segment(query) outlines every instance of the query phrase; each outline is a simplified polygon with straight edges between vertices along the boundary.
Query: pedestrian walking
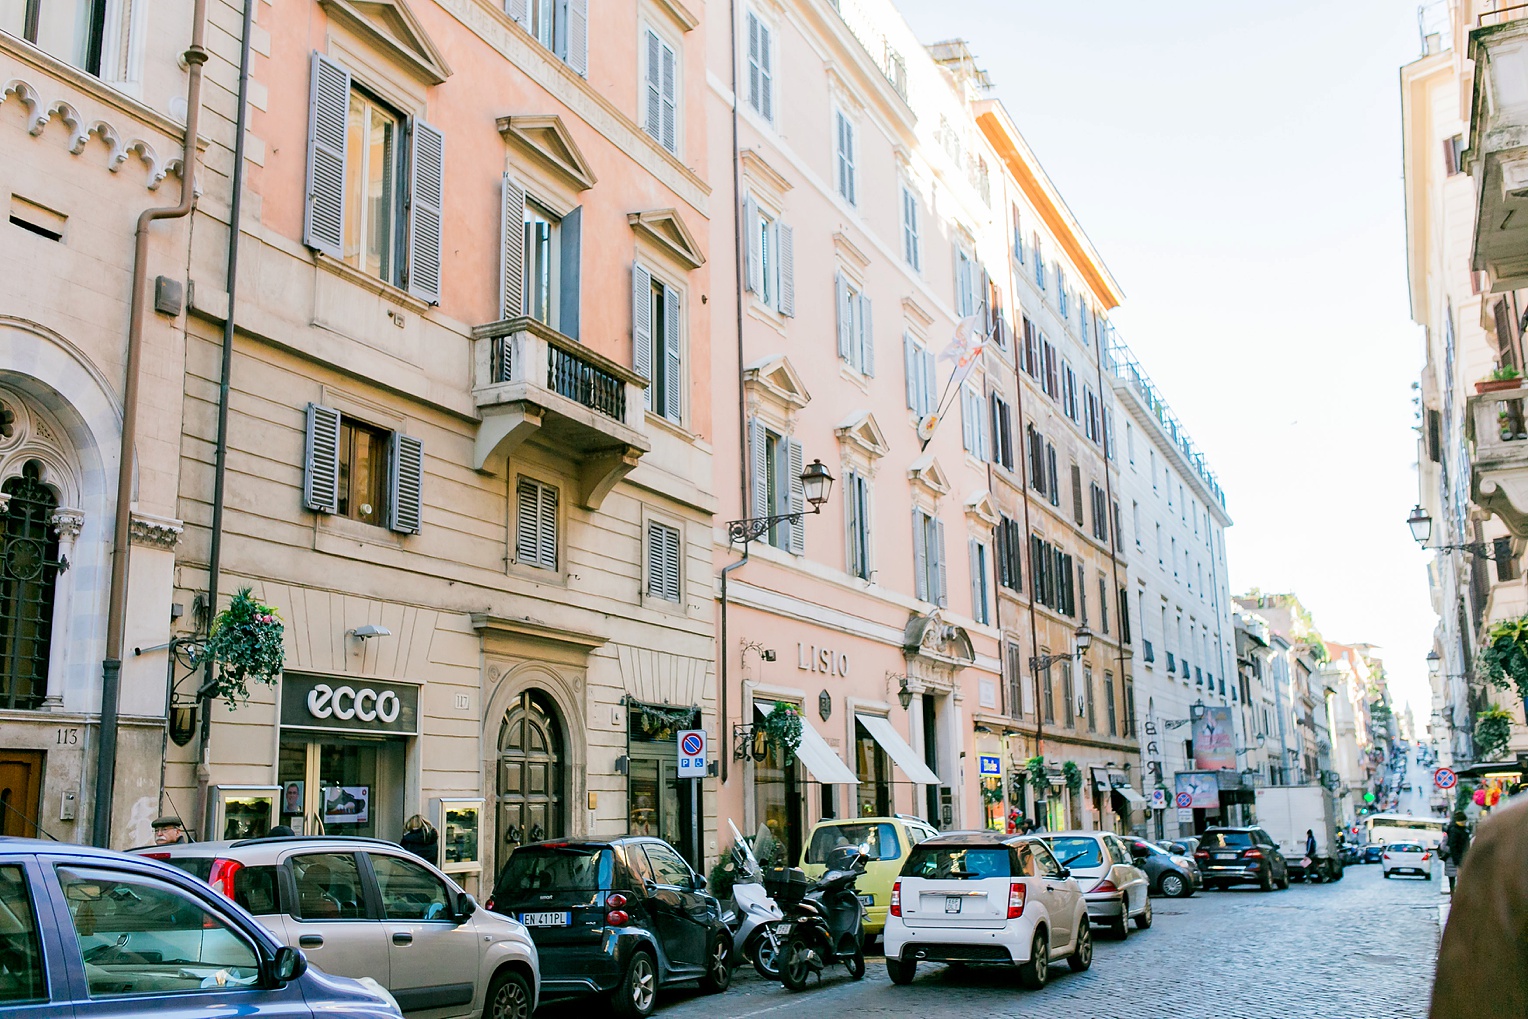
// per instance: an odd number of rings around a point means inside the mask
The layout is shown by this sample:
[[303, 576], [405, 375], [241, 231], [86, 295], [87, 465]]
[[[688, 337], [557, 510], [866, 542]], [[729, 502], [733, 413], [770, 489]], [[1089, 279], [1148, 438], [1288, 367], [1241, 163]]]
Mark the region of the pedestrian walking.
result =
[[438, 864], [438, 836], [435, 828], [420, 815], [415, 814], [406, 821], [400, 844], [406, 850], [434, 864]]
[[1313, 859], [1316, 855], [1318, 850], [1316, 837], [1314, 835], [1313, 829], [1308, 829], [1305, 842], [1305, 856]]
[[[1481, 825], [1473, 846], [1468, 849], [1469, 866], [1460, 871], [1438, 956], [1430, 1019], [1518, 1019], [1528, 1015], [1528, 944], [1523, 933], [1528, 927], [1528, 801], [1520, 801], [1497, 811]], [[1456, 813], [1448, 831], [1452, 841], [1456, 825], [1462, 829], [1463, 813]], [[1464, 853], [1450, 864], [1457, 869]], [[1467, 830], [1462, 843], [1469, 846]]]
[[1471, 839], [1466, 816], [1463, 811], [1455, 811], [1445, 833], [1445, 838], [1440, 850], [1440, 854], [1444, 861], [1444, 875], [1448, 882], [1450, 894], [1454, 891], [1458, 870], [1470, 846]]

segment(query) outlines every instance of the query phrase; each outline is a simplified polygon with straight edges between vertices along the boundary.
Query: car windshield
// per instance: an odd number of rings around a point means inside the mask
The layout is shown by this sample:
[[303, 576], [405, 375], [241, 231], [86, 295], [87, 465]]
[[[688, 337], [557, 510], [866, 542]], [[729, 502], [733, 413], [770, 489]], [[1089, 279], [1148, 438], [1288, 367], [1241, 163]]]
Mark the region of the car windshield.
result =
[[609, 887], [613, 869], [613, 854], [608, 847], [572, 845], [539, 845], [518, 849], [511, 856], [500, 876], [495, 893], [496, 899], [511, 900], [531, 892], [546, 891], [571, 891], [590, 892]]
[[1132, 844], [1132, 848], [1149, 856], [1163, 856], [1168, 855], [1167, 852], [1158, 846], [1147, 842], [1141, 841]]
[[900, 845], [895, 826], [884, 822], [871, 822], [827, 825], [820, 827], [814, 832], [806, 854], [806, 862], [813, 864], [827, 864], [830, 852], [839, 847], [865, 845], [870, 861], [896, 860], [900, 855]]
[[1219, 832], [1211, 831], [1204, 834], [1201, 844], [1201, 848], [1211, 849], [1240, 848], [1252, 846], [1252, 838], [1250, 833], [1237, 831], [1225, 831]]
[[1011, 859], [1007, 847], [931, 846], [925, 844], [914, 847], [901, 871], [901, 876], [911, 878], [965, 880], [976, 880], [990, 878], [1006, 878], [1011, 876]]
[[1388, 851], [1394, 853], [1420, 853], [1424, 851], [1420, 844], [1408, 843], [1399, 843], [1388, 846]]
[[1061, 837], [1047, 840], [1051, 846], [1055, 855], [1064, 867], [1073, 868], [1084, 868], [1102, 866], [1103, 860], [1100, 845], [1096, 839], [1085, 837]]

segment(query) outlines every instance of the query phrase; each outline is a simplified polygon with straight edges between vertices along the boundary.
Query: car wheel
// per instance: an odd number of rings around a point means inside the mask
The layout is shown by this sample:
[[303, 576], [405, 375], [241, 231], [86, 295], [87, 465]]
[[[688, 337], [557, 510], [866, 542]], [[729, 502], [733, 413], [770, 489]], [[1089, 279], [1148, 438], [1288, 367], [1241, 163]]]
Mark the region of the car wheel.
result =
[[866, 965], [862, 949], [857, 949], [853, 955], [843, 961], [852, 979], [857, 981], [863, 979], [866, 971]]
[[1282, 876], [1277, 880], [1277, 887], [1281, 890], [1287, 890], [1290, 885], [1290, 880], [1287, 869]]
[[1387, 879], [1391, 878], [1391, 873], [1388, 869], [1382, 871], [1383, 877]]
[[1093, 944], [1090, 926], [1084, 918], [1081, 925], [1072, 954], [1068, 958], [1068, 965], [1073, 972], [1084, 972], [1090, 968], [1093, 957]]
[[1149, 896], [1145, 902], [1143, 910], [1134, 920], [1136, 927], [1140, 930], [1148, 930], [1152, 925], [1153, 921], [1152, 906]]
[[1271, 870], [1265, 867], [1260, 876], [1259, 881], [1259, 887], [1262, 892], [1271, 892], [1274, 886], [1274, 882], [1271, 874]]
[[512, 970], [501, 970], [494, 978], [490, 985], [486, 996], [485, 1019], [529, 1019], [532, 1011], [531, 995], [528, 981], [524, 976]]
[[729, 939], [719, 934], [713, 941], [707, 956], [705, 974], [700, 981], [700, 989], [707, 993], [723, 993], [730, 985], [732, 974], [731, 946]]
[[917, 964], [915, 960], [904, 961], [888, 957], [886, 961], [887, 972], [892, 983], [900, 986], [904, 986], [911, 983], [914, 978]]
[[1123, 941], [1127, 939], [1129, 934], [1128, 904], [1122, 900], [1120, 916], [1110, 921], [1109, 926], [1113, 937], [1117, 940]]
[[1424, 873], [1424, 878], [1429, 881], [1433, 880], [1433, 875], [1430, 869]]
[[1175, 873], [1165, 873], [1159, 883], [1159, 889], [1162, 895], [1170, 898], [1183, 897], [1188, 883], [1179, 875]]
[[633, 954], [622, 980], [614, 995], [612, 1002], [613, 1011], [626, 1019], [645, 1019], [652, 1014], [655, 1008], [658, 981], [656, 965], [652, 954], [645, 950], [638, 950]]
[[801, 938], [793, 938], [785, 944], [781, 952], [779, 965], [781, 982], [790, 991], [800, 991], [805, 989], [811, 971], [810, 958], [810, 946]]
[[780, 931], [777, 924], [767, 924], [761, 930], [760, 934], [755, 940], [752, 956], [754, 968], [760, 976], [772, 981], [779, 979], [779, 961], [781, 952]]
[[1049, 958], [1048, 938], [1045, 930], [1041, 928], [1036, 930], [1033, 938], [1029, 960], [1019, 966], [1019, 983], [1028, 990], [1041, 990], [1048, 980]]

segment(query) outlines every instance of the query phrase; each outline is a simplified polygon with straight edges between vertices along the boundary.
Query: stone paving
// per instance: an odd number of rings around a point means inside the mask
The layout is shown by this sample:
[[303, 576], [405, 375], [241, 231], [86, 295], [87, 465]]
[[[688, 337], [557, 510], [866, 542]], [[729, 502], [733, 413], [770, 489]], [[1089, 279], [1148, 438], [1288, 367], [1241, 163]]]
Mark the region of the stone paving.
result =
[[[960, 970], [925, 963], [912, 986], [891, 986], [881, 958], [871, 958], [865, 980], [854, 983], [840, 967], [799, 995], [759, 979], [750, 966], [739, 970], [732, 989], [714, 997], [689, 990], [667, 991], [659, 998], [661, 1019], [875, 1015], [962, 1019], [993, 1016], [1045, 1019], [1184, 1017], [1188, 1019], [1395, 1019], [1427, 1014], [1438, 932], [1441, 877], [1382, 879], [1378, 865], [1351, 866], [1342, 882], [1263, 893], [1253, 889], [1200, 893], [1189, 899], [1154, 900], [1156, 921], [1151, 931], [1135, 931], [1121, 944], [1100, 933], [1093, 969], [1073, 975], [1064, 963], [1052, 967], [1050, 985], [1036, 993], [1022, 991], [1012, 971], [977, 967]], [[565, 1019], [590, 1015], [588, 1003], [548, 1006], [538, 1014]]]

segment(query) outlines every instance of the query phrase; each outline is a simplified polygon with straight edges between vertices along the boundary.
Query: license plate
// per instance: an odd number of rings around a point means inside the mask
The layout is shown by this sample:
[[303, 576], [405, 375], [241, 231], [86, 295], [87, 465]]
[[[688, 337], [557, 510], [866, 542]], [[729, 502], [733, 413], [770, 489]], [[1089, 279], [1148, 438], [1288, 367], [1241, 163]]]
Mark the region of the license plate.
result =
[[958, 914], [961, 910], [961, 898], [954, 896], [947, 896], [945, 902], [945, 912], [948, 914]]
[[1215, 858], [1219, 860], [1232, 860], [1236, 858], [1236, 853], [1216, 853]]
[[874, 899], [873, 895], [863, 894], [858, 896], [859, 899], [864, 906], [869, 907], [874, 905]]
[[528, 927], [561, 927], [570, 926], [571, 920], [571, 913], [565, 912], [526, 912], [519, 915], [520, 922]]

